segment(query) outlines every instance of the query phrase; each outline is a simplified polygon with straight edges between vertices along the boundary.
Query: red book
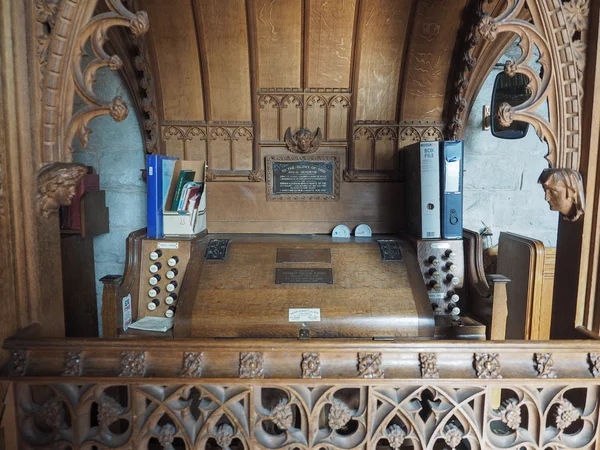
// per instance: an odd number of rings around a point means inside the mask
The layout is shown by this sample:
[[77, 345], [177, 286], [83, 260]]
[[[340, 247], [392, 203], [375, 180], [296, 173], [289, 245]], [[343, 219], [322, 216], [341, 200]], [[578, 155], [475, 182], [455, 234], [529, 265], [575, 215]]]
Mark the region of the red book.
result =
[[94, 173], [92, 167], [88, 167], [88, 173], [84, 175], [77, 188], [76, 194], [73, 198], [69, 211], [70, 224], [69, 229], [77, 230], [81, 230], [81, 198], [85, 192], [99, 190], [99, 175]]

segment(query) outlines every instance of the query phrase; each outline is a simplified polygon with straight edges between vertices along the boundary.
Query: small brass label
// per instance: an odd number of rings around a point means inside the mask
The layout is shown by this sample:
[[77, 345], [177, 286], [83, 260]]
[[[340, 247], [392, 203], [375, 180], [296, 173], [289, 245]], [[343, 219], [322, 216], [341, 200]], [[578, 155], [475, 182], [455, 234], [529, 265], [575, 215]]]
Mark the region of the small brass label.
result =
[[332, 269], [328, 268], [319, 268], [315, 269], [301, 268], [277, 268], [275, 275], [275, 284], [333, 284], [333, 276]]
[[277, 248], [277, 256], [276, 263], [331, 263], [331, 249], [327, 248], [316, 248], [312, 249], [306, 248], [301, 249], [297, 248]]

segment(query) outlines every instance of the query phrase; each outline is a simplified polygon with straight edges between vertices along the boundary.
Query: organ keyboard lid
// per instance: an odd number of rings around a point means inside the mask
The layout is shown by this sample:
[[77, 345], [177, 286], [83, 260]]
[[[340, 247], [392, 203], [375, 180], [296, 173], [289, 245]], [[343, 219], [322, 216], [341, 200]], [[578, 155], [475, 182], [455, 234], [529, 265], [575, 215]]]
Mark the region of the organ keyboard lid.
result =
[[317, 338], [433, 338], [434, 322], [431, 307], [413, 249], [403, 241], [387, 238], [354, 238], [338, 240], [329, 236], [259, 235], [210, 235], [195, 244], [183, 282], [175, 319], [174, 332], [176, 337]]

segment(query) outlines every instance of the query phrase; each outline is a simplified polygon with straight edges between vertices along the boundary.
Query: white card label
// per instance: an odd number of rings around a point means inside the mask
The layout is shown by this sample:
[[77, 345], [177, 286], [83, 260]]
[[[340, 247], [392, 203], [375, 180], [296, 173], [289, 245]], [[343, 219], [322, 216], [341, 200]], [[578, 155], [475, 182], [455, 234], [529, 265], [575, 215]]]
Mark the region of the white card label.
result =
[[156, 246], [160, 249], [178, 249], [179, 247], [179, 243], [177, 242], [159, 242]]
[[460, 187], [460, 160], [456, 159], [451, 160], [445, 160], [446, 169], [445, 192], [449, 193], [454, 192], [460, 192], [459, 185]]
[[320, 312], [320, 308], [289, 308], [289, 313], [288, 322], [317, 322], [321, 321]]
[[446, 249], [450, 248], [450, 244], [448, 243], [432, 243], [431, 246], [432, 249]]
[[132, 322], [132, 315], [131, 298], [131, 294], [128, 295], [122, 299], [123, 317], [123, 329], [124, 331], [128, 329]]

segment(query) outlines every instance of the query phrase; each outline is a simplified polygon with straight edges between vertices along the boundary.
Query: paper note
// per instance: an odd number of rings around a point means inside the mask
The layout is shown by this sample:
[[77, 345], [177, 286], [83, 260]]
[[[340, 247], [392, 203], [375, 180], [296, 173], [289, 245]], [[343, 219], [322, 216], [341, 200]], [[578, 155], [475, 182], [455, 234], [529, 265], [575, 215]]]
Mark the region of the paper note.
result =
[[173, 327], [173, 318], [159, 317], [146, 316], [130, 325], [130, 328], [148, 331], [166, 332]]
[[132, 319], [131, 294], [130, 294], [128, 295], [122, 299], [123, 319], [123, 331], [127, 330], [130, 325], [131, 325]]

